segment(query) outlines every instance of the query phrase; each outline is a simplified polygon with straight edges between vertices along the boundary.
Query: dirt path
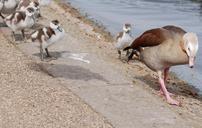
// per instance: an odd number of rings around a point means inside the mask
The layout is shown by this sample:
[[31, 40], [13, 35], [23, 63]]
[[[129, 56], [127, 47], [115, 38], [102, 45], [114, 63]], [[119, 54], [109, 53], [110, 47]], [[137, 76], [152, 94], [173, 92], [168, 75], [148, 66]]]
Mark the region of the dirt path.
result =
[[[92, 27], [82, 22], [79, 17], [76, 18], [70, 14], [71, 10], [63, 6], [63, 8], [55, 4], [52, 4], [48, 7], [42, 7], [42, 14], [45, 19], [40, 20], [40, 24], [44, 24], [48, 25], [51, 19], [57, 19], [61, 21], [67, 33], [64, 40], [59, 42], [50, 48], [51, 54], [58, 59], [56, 60], [48, 60], [42, 63], [39, 59], [39, 51], [38, 44], [30, 43], [20, 43], [16, 46], [27, 55], [32, 58], [41, 69], [42, 70], [53, 77], [55, 81], [59, 82], [61, 86], [64, 90], [62, 92], [67, 88], [76, 94], [96, 111], [103, 115], [114, 127], [121, 128], [132, 128], [136, 127], [141, 128], [186, 128], [202, 128], [202, 106], [201, 101], [198, 97], [193, 97], [194, 92], [190, 91], [190, 88], [182, 81], [171, 78], [169, 81], [169, 89], [177, 95], [177, 99], [183, 102], [183, 107], [174, 107], [169, 105], [160, 97], [156, 95], [157, 85], [155, 78], [155, 75], [139, 62], [135, 62], [129, 65], [122, 62], [116, 58], [117, 56], [116, 52], [113, 48], [113, 44], [102, 40], [102, 35], [94, 32]], [[7, 28], [3, 28], [4, 34], [9, 35], [10, 33]], [[40, 73], [40, 69], [36, 71]], [[92, 123], [96, 123], [96, 121], [92, 121]], [[11, 37], [7, 36], [9, 40]]]

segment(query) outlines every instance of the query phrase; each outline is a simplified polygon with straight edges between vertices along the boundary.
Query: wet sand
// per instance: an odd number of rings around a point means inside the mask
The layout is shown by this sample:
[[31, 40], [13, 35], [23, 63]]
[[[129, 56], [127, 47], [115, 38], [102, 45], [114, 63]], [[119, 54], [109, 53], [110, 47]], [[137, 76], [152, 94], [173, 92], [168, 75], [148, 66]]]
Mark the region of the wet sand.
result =
[[[47, 24], [46, 22], [52, 18], [60, 19], [68, 35], [66, 42], [62, 41], [74, 49], [74, 53], [86, 52], [89, 54], [93, 53], [92, 57], [88, 57], [92, 64], [94, 59], [96, 64], [97, 61], [102, 59], [101, 64], [97, 63], [98, 68], [95, 67], [95, 71], [91, 69], [87, 70], [77, 67], [75, 62], [68, 59], [64, 60], [64, 55], [69, 56], [68, 51], [64, 54], [56, 52], [52, 54], [59, 58], [49, 62], [41, 63], [37, 55], [38, 51], [37, 47], [32, 47], [36, 45], [27, 43], [25, 44], [21, 42], [15, 47], [8, 45], [13, 49], [5, 49], [5, 53], [10, 50], [11, 55], [9, 56], [4, 56], [6, 60], [16, 55], [11, 51], [13, 50], [20, 49], [26, 56], [24, 56], [19, 50], [18, 53], [22, 56], [17, 62], [22, 64], [16, 64], [5, 62], [5, 66], [13, 64], [17, 70], [18, 65], [25, 65], [26, 69], [20, 69], [20, 71], [25, 70], [29, 74], [37, 74], [34, 76], [12, 74], [16, 81], [5, 80], [3, 81], [8, 83], [2, 83], [2, 88], [6, 85], [10, 85], [14, 84], [11, 89], [13, 89], [17, 86], [22, 85], [23, 87], [18, 87], [21, 92], [26, 84], [30, 89], [29, 92], [20, 94], [18, 92], [12, 101], [10, 103], [14, 104], [22, 99], [15, 99], [15, 97], [20, 96], [27, 98], [31, 98], [27, 101], [37, 100], [36, 97], [29, 97], [28, 94], [34, 94], [33, 90], [41, 90], [35, 93], [38, 95], [45, 90], [44, 87], [48, 88], [54, 86], [54, 89], [62, 88], [56, 92], [60, 93], [72, 94], [71, 90], [94, 109], [94, 110], [99, 112], [99, 115], [87, 107], [87, 112], [84, 118], [80, 118], [77, 114], [79, 115], [83, 109], [81, 106], [86, 105], [81, 101], [77, 104], [80, 109], [73, 114], [71, 119], [66, 115], [61, 116], [67, 121], [71, 121], [74, 117], [80, 121], [88, 116], [93, 117], [86, 121], [90, 124], [78, 123], [78, 127], [100, 127], [93, 124], [100, 124], [104, 127], [110, 124], [105, 124], [103, 118], [99, 117], [100, 114], [106, 117], [113, 126], [119, 127], [122, 125], [116, 124], [116, 117], [110, 116], [115, 113], [107, 109], [99, 108], [99, 103], [95, 104], [96, 98], [90, 96], [91, 91], [88, 96], [82, 89], [86, 89], [85, 84], [95, 84], [99, 85], [100, 81], [108, 81], [112, 79], [117, 86], [119, 84], [115, 81], [121, 81], [121, 77], [124, 77], [123, 81], [126, 81], [123, 87], [130, 87], [130, 90], [139, 90], [133, 92], [135, 93], [129, 95], [135, 99], [129, 100], [129, 104], [137, 100], [134, 96], [138, 93], [140, 93], [142, 97], [142, 104], [139, 104], [138, 107], [144, 107], [146, 101], [151, 107], [150, 111], [152, 115], [153, 108], [160, 116], [163, 111], [170, 114], [173, 118], [174, 124], [170, 124], [164, 127], [182, 126], [184, 124], [191, 127], [198, 128], [202, 127], [201, 125], [202, 117], [202, 99], [197, 95], [197, 91], [172, 75], [169, 79], [168, 89], [176, 95], [174, 98], [182, 102], [182, 106], [178, 107], [169, 105], [164, 101], [164, 98], [157, 95], [158, 86], [156, 74], [145, 67], [142, 63], [135, 61], [127, 65], [124, 60], [119, 60], [111, 38], [107, 32], [95, 27], [94, 23], [84, 17], [75, 9], [70, 6], [59, 3], [57, 4], [53, 3], [48, 7], [43, 7], [42, 12], [43, 18], [48, 20], [42, 20], [39, 24]], [[10, 116], [18, 117], [25, 118], [19, 115], [19, 107], [14, 105], [13, 109], [7, 108], [6, 104], [6, 109], [3, 107], [2, 111], [8, 112], [12, 111]], [[67, 72], [71, 72], [78, 71], [76, 76], [72, 76], [72, 74], [56, 72], [61, 68], [59, 67], [68, 68]], [[113, 76], [106, 76], [109, 74], [101, 73], [99, 74], [91, 72], [101, 72], [102, 67], [112, 71]], [[62, 105], [54, 101], [56, 109], [58, 104], [62, 107], [74, 104], [75, 101], [72, 97], [71, 100]], [[30, 111], [21, 111], [31, 117], [25, 119], [36, 118], [43, 118], [43, 114], [38, 116], [28, 114]], [[153, 127], [162, 127], [167, 124], [160, 124], [156, 125], [155, 120], [151, 122]], [[52, 50], [60, 50], [62, 46], [60, 44], [56, 44]], [[53, 94], [49, 92], [40, 97], [41, 101], [45, 100], [47, 95]], [[5, 28], [1, 29], [5, 36], [10, 34], [8, 30]], [[57, 67], [58, 64], [63, 65], [67, 62], [76, 66], [63, 66]], [[41, 110], [43, 107], [40, 102], [36, 101], [38, 107], [36, 110]], [[117, 71], [120, 75], [120, 79], [115, 79], [116, 75], [113, 71]], [[79, 46], [69, 45], [70, 41], [76, 44], [84, 42]], [[137, 108], [128, 107], [128, 110], [134, 111], [134, 117]], [[66, 98], [55, 95], [55, 97], [58, 101], [64, 101], [60, 98]], [[35, 65], [34, 67], [40, 66], [37, 71], [33, 70], [29, 66], [33, 67]], [[98, 81], [92, 83], [88, 81], [92, 79], [98, 79]], [[29, 79], [29, 83], [20, 83], [25, 79]], [[61, 76], [68, 76], [67, 81], [59, 77]], [[52, 105], [47, 102], [46, 108], [50, 108]], [[93, 68], [85, 64], [81, 63], [81, 66]], [[8, 41], [5, 40], [0, 42], [7, 45]], [[12, 119], [10, 120], [3, 116], [8, 124]], [[6, 90], [4, 96], [11, 95]], [[147, 97], [146, 92], [151, 98], [151, 100], [143, 97]], [[127, 113], [127, 107], [126, 110], [119, 109], [118, 112], [126, 111]], [[33, 78], [37, 78], [37, 82], [35, 85]], [[76, 83], [84, 86], [79, 86], [77, 91]], [[51, 115], [51, 119], [54, 119], [57, 115]], [[165, 121], [168, 119], [169, 115], [165, 115]], [[41, 81], [41, 78], [52, 79]], [[68, 110], [72, 112], [72, 110], [64, 107], [64, 110]], [[9, 69], [3, 68], [5, 73]], [[162, 106], [162, 110], [158, 109], [158, 106]], [[77, 123], [75, 121], [73, 127], [76, 127]], [[6, 36], [9, 41], [10, 40], [10, 36]], [[46, 113], [52, 113], [48, 109]], [[33, 119], [31, 123], [37, 123]], [[51, 120], [55, 123], [59, 123], [55, 120]], [[115, 109], [118, 106], [111, 106]], [[46, 74], [48, 74], [54, 77], [52, 78]], [[52, 84], [54, 80], [57, 84]], [[67, 85], [67, 83], [72, 84], [72, 86]], [[113, 96], [113, 92], [108, 94]], [[135, 122], [137, 120], [131, 120], [131, 122]], [[94, 112], [95, 117], [91, 116]], [[99, 86], [96, 88], [102, 90]], [[31, 111], [34, 109], [30, 108], [28, 109]], [[106, 106], [110, 105], [109, 101]], [[4, 45], [0, 48], [4, 49]], [[29, 73], [29, 71], [35, 72], [33, 73]], [[141, 114], [145, 114], [143, 110]], [[132, 83], [127, 84], [128, 81]], [[95, 100], [94, 103], [91, 99]], [[45, 73], [41, 72], [45, 70]], [[58, 114], [58, 111], [54, 113]], [[34, 111], [33, 114], [37, 114]], [[125, 117], [119, 117], [120, 119]], [[46, 121], [44, 124], [48, 124]], [[70, 126], [67, 123], [66, 126]], [[44, 86], [41, 85], [43, 82]], [[16, 122], [19, 123], [18, 119]], [[30, 66], [30, 61], [32, 62]], [[68, 90], [69, 87], [71, 91]], [[124, 96], [120, 98], [125, 98]], [[156, 103], [156, 108], [154, 107]], [[120, 121], [120, 123], [125, 123]], [[118, 73], [117, 76], [119, 78]]]

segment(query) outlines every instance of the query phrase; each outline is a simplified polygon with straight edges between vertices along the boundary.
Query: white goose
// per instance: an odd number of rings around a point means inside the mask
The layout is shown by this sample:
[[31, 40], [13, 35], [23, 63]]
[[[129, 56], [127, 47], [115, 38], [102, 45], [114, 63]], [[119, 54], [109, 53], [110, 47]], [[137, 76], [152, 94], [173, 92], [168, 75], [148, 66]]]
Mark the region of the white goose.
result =
[[5, 18], [4, 20], [7, 26], [12, 30], [14, 36], [15, 33], [13, 32], [20, 31], [21, 31], [24, 39], [25, 39], [24, 29], [29, 28], [30, 28], [35, 24], [34, 13], [34, 9], [32, 8], [27, 8], [25, 12], [19, 11], [17, 11], [14, 13]]
[[[123, 31], [118, 33], [117, 37], [116, 38], [117, 43], [116, 44], [115, 46], [118, 52], [119, 56], [120, 59], [121, 57], [121, 50], [122, 50], [127, 47], [130, 46], [133, 40], [132, 36], [130, 35], [132, 35], [131, 32], [131, 24], [124, 24], [123, 29]], [[128, 50], [127, 53], [128, 55]]]
[[19, 0], [0, 0], [0, 15], [4, 20], [5, 17], [1, 14], [10, 14], [14, 12], [19, 3]]
[[45, 27], [38, 30], [34, 32], [31, 36], [32, 43], [33, 42], [39, 42], [40, 44], [40, 51], [41, 59], [43, 62], [44, 58], [44, 51], [46, 51], [47, 57], [51, 57], [48, 51], [48, 47], [57, 42], [64, 37], [65, 33], [64, 29], [60, 26], [60, 24], [58, 20], [54, 20], [50, 22], [50, 26], [49, 27]]
[[34, 9], [35, 13], [34, 15], [35, 19], [40, 16], [40, 5], [39, 1], [24, 0], [20, 0], [19, 4], [18, 5], [17, 10], [22, 11], [26, 11], [26, 9], [30, 7]]

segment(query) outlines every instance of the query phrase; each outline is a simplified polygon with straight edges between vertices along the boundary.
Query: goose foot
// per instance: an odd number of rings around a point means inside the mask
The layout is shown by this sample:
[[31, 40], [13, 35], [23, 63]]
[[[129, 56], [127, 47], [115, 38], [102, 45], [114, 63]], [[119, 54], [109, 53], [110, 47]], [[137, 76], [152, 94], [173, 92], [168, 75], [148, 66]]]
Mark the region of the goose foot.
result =
[[[164, 95], [164, 94], [161, 88], [158, 92], [158, 95]], [[171, 96], [175, 96], [176, 95], [170, 92], [167, 93]]]
[[167, 99], [167, 103], [171, 105], [181, 106], [181, 103], [179, 101], [175, 100], [170, 97], [168, 98]]
[[180, 102], [177, 101], [171, 98], [169, 92], [167, 91], [164, 79], [162, 77], [162, 71], [158, 71], [159, 82], [161, 87], [160, 89], [162, 90], [163, 94], [164, 95], [166, 99], [168, 104], [173, 105], [180, 106], [181, 105]]
[[0, 16], [2, 19], [6, 19], [5, 18], [0, 12]]
[[121, 52], [122, 51], [118, 50], [118, 54], [119, 54], [118, 58], [121, 59]]

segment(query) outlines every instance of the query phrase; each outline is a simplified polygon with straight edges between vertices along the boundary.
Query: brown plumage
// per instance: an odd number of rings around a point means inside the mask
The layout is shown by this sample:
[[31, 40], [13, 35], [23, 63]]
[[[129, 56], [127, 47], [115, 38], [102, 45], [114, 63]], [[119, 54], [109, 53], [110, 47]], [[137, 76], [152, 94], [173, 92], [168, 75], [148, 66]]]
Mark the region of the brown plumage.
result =
[[31, 1], [29, 0], [21, 0], [19, 4], [17, 9], [20, 9], [22, 7], [28, 7]]
[[186, 32], [186, 31], [179, 27], [171, 25], [166, 25], [168, 26], [161, 27], [163, 28], [170, 31], [181, 34], [183, 34], [183, 36]]
[[30, 37], [31, 37], [32, 42], [38, 42], [40, 45], [40, 56], [42, 61], [44, 58], [44, 51], [46, 51], [47, 55], [47, 57], [51, 57], [48, 50], [48, 47], [53, 44], [57, 42], [65, 36], [65, 32], [63, 28], [60, 25], [59, 21], [57, 20], [53, 20], [52, 22], [51, 20], [49, 27], [44, 27], [40, 29], [39, 29], [33, 33], [32, 33]]
[[130, 48], [135, 49], [139, 49], [139, 47], [146, 47], [159, 45], [161, 43], [167, 38], [168, 35], [169, 37], [169, 34], [167, 30], [160, 28], [155, 28], [157, 29], [152, 29], [145, 32], [139, 37], [134, 40], [130, 47]]
[[[40, 43], [42, 43], [42, 36], [45, 36], [48, 39], [51, 38], [52, 35], [55, 35], [55, 33], [54, 30], [51, 28], [50, 27], [45, 27], [46, 30], [46, 33], [44, 32], [44, 30], [43, 30], [44, 28], [42, 28], [38, 30], [38, 33], [37, 36], [35, 38], [31, 38], [34, 43], [34, 41], [39, 40]], [[32, 34], [36, 32], [33, 32]], [[46, 35], [48, 35], [46, 36]], [[49, 36], [47, 37], [47, 36]]]
[[[178, 33], [173, 34], [172, 31], [170, 34], [166, 33], [168, 37], [169, 36], [171, 36], [163, 39], [161, 38], [160, 40], [157, 36], [158, 40], [156, 41], [162, 40], [162, 41], [155, 45], [152, 45], [152, 47], [147, 45], [144, 50], [140, 51], [140, 59], [151, 69], [155, 71], [162, 70], [169, 67], [176, 65], [185, 64], [187, 64], [189, 59], [181, 44], [183, 40], [182, 41], [182, 36], [177, 34]], [[164, 32], [163, 30], [162, 32]]]
[[9, 18], [5, 19], [6, 21], [11, 20], [13, 20], [15, 17], [16, 15], [16, 19], [15, 23], [19, 23], [21, 19], [22, 20], [25, 20], [26, 16], [25, 12], [17, 11], [13, 13]]
[[[194, 64], [194, 60], [196, 56], [196, 54], [198, 50], [198, 39], [195, 33], [187, 33], [181, 28], [174, 26], [166, 26], [162, 28], [160, 28], [152, 29], [145, 32], [135, 40], [129, 48], [131, 48], [134, 50], [139, 50], [140, 53], [140, 60], [152, 70], [157, 72], [159, 77], [159, 82], [161, 86], [161, 87], [160, 91], [165, 95], [166, 99], [169, 104], [178, 105], [179, 105], [179, 102], [171, 98], [165, 86], [165, 82], [167, 78], [168, 72], [170, 67], [177, 65], [188, 64], [192, 68]], [[134, 53], [132, 53], [129, 57], [129, 59], [131, 59]], [[164, 80], [162, 77], [163, 72], [164, 74]], [[140, 50], [143, 47], [145, 48]]]
[[116, 41], [117, 40], [123, 36], [123, 32], [119, 32], [116, 37]]
[[34, 2], [35, 7], [38, 7], [39, 5], [39, 4], [38, 0], [21, 0], [17, 8], [17, 10], [23, 7], [25, 8], [29, 6], [31, 2]]
[[[8, 20], [7, 21], [9, 20], [13, 20], [15, 17], [16, 15], [16, 21], [15, 22], [16, 24], [20, 22], [21, 20], [25, 20], [26, 16], [26, 13], [22, 11], [16, 11], [8, 18], [4, 20]], [[32, 9], [34, 8], [27, 8], [27, 9], [30, 13], [35, 11]]]
[[[149, 30], [143, 33], [142, 35], [135, 39], [131, 45], [131, 46], [128, 47], [123, 50], [133, 49], [136, 50], [140, 52], [141, 48], [146, 47], [156, 46], [162, 43], [166, 40], [170, 38], [173, 38], [173, 35], [178, 34], [182, 36], [187, 32], [181, 28], [176, 26], [168, 25], [169, 26], [165, 26], [161, 28], [157, 28]], [[133, 57], [134, 53], [134, 51], [128, 58], [128, 62]]]

